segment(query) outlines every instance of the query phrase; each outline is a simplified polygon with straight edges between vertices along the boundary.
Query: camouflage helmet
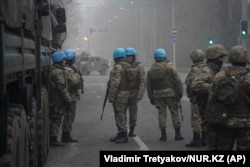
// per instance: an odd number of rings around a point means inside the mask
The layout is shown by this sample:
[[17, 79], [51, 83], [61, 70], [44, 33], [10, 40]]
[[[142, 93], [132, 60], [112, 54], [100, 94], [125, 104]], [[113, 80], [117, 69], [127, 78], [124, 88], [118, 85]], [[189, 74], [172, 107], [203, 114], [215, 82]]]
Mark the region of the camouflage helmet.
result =
[[191, 58], [193, 62], [202, 62], [203, 61], [205, 56], [203, 51], [200, 49], [196, 49], [194, 50], [193, 50], [190, 56], [190, 58]]
[[229, 62], [232, 63], [246, 63], [248, 62], [247, 49], [245, 46], [239, 45], [235, 45], [237, 46], [232, 47], [229, 53]]
[[207, 48], [206, 53], [206, 59], [211, 59], [209, 60], [217, 59], [221, 57], [227, 56], [228, 54], [228, 53], [224, 47], [222, 45], [216, 44], [217, 45], [212, 45]]

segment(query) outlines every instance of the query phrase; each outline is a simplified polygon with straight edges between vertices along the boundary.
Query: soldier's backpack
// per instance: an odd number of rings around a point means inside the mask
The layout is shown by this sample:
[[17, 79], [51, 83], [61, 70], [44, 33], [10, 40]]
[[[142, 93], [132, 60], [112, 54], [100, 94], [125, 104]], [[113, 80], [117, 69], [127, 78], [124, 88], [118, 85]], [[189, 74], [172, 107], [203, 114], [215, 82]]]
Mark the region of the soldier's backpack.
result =
[[217, 96], [218, 101], [219, 101], [227, 105], [233, 105], [239, 96], [241, 91], [240, 88], [240, 77], [241, 77], [247, 74], [250, 71], [247, 69], [242, 71], [241, 71], [237, 73], [230, 73], [229, 70], [225, 70], [225, 77], [221, 79], [218, 81]]

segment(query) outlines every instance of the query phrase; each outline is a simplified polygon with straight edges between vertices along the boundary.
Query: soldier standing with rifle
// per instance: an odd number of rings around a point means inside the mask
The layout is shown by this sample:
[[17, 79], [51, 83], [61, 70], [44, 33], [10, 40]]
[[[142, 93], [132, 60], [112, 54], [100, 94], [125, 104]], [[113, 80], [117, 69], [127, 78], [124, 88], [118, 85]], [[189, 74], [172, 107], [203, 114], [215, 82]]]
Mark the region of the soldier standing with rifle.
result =
[[78, 142], [78, 140], [72, 137], [70, 133], [71, 133], [72, 129], [72, 125], [75, 119], [76, 109], [76, 101], [80, 100], [80, 96], [78, 90], [79, 88], [82, 89], [82, 93], [83, 93], [83, 89], [82, 84], [83, 86], [83, 80], [80, 73], [73, 65], [75, 62], [76, 52], [72, 49], [67, 49], [63, 52], [66, 54], [66, 59], [67, 63], [66, 64], [65, 71], [67, 75], [68, 84], [69, 86], [68, 91], [72, 101], [70, 104], [71, 105], [67, 105], [66, 110], [64, 116], [62, 128], [62, 135], [61, 140], [63, 143], [67, 143]]
[[185, 138], [180, 134], [181, 121], [180, 114], [178, 108], [178, 104], [183, 95], [183, 86], [179, 75], [173, 64], [174, 63], [169, 62], [167, 58], [167, 54], [165, 50], [160, 48], [155, 50], [154, 53], [155, 62], [150, 69], [147, 74], [147, 88], [148, 96], [152, 105], [154, 105], [158, 109], [159, 117], [159, 127], [161, 131], [161, 135], [160, 140], [165, 141], [167, 140], [166, 127], [167, 116], [167, 112], [166, 108], [168, 107], [170, 111], [172, 118], [173, 125], [175, 130], [175, 140], [182, 140]]
[[129, 74], [130, 73], [131, 74], [129, 80], [130, 85], [129, 98], [128, 104], [129, 110], [129, 123], [130, 127], [129, 134], [130, 137], [135, 137], [134, 129], [136, 125], [137, 119], [137, 114], [138, 106], [137, 108], [138, 101], [142, 100], [145, 90], [145, 72], [144, 68], [141, 64], [141, 63], [136, 61], [136, 58], [137, 54], [135, 49], [133, 48], [127, 48], [125, 49], [127, 61], [131, 64], [131, 68], [127, 68]]
[[113, 58], [115, 62], [115, 63], [110, 73], [110, 77], [108, 83], [107, 98], [109, 102], [113, 104], [114, 114], [117, 128], [118, 132], [116, 136], [115, 137], [110, 139], [111, 142], [120, 143], [127, 143], [128, 141], [127, 126], [126, 115], [126, 111], [128, 107], [129, 89], [128, 77], [127, 72], [127, 68], [131, 66], [130, 65], [126, 60], [126, 54], [124, 49], [122, 48], [116, 48], [113, 53]]

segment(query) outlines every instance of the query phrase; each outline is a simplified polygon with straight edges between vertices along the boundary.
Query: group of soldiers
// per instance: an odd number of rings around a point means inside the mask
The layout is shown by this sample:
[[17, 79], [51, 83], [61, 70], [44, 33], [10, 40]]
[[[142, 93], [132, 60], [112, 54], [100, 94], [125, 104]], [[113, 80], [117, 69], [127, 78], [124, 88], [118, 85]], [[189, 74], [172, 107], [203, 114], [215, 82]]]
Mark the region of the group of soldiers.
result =
[[[206, 146], [208, 150], [233, 150], [235, 142], [237, 150], [250, 150], [250, 74], [247, 67], [248, 61], [247, 48], [241, 45], [237, 45], [231, 48], [229, 52], [221, 45], [216, 44], [208, 47], [205, 52], [200, 49], [193, 50], [190, 56], [193, 64], [185, 80], [187, 96], [189, 97], [191, 106], [191, 125], [193, 129], [193, 138], [191, 142], [186, 144], [186, 147], [199, 147]], [[128, 143], [128, 137], [135, 137], [134, 129], [137, 124], [137, 118], [138, 102], [143, 98], [146, 88], [150, 103], [156, 107], [159, 115], [158, 119], [160, 132], [161, 132], [160, 141], [167, 141], [166, 125], [167, 117], [167, 108], [169, 108], [175, 133], [175, 140], [185, 140], [181, 133], [181, 121], [182, 114], [179, 110], [180, 101], [183, 96], [183, 84], [174, 64], [168, 60], [167, 52], [161, 48], [154, 50], [154, 57], [155, 61], [146, 73], [144, 68], [141, 63], [137, 61], [137, 51], [130, 47], [125, 49], [121, 48], [116, 48], [113, 53], [114, 67], [113, 65], [107, 85], [107, 99], [113, 106], [115, 121], [118, 133], [109, 141], [117, 143]], [[80, 98], [79, 89], [83, 89], [83, 80], [80, 73], [73, 65], [75, 62], [76, 52], [70, 48], [62, 52], [55, 52], [52, 56], [53, 64], [49, 75], [50, 107], [50, 146], [64, 146], [66, 143], [79, 142], [71, 136], [72, 126], [75, 117], [76, 103]], [[228, 61], [233, 65], [224, 70], [221, 70], [225, 56], [229, 56]], [[58, 137], [61, 124], [62, 124], [62, 131], [61, 142]], [[127, 110], [129, 110], [129, 131], [127, 128]]]
[[[193, 129], [193, 138], [191, 142], [186, 144], [186, 147], [205, 147], [209, 150], [233, 150], [235, 142], [236, 144], [236, 150], [250, 150], [250, 74], [247, 67], [248, 61], [247, 48], [241, 45], [237, 45], [231, 48], [229, 52], [221, 45], [217, 44], [208, 47], [205, 52], [200, 49], [193, 50], [190, 56], [193, 64], [185, 80], [187, 96], [190, 98], [191, 110], [191, 125]], [[179, 110], [180, 101], [183, 96], [183, 84], [174, 64], [168, 60], [166, 51], [161, 48], [154, 50], [154, 57], [155, 61], [146, 74], [142, 65], [136, 59], [136, 52], [134, 48], [116, 48], [113, 53], [113, 58], [115, 63], [111, 71], [107, 87], [107, 97], [109, 101], [113, 106], [116, 125], [118, 133], [109, 141], [117, 143], [128, 143], [128, 136], [132, 137], [136, 136], [133, 131], [136, 125], [137, 111], [137, 107], [138, 101], [142, 99], [145, 89], [147, 89], [148, 97], [151, 104], [155, 106], [158, 111], [159, 116], [158, 118], [161, 134], [160, 141], [167, 141], [166, 125], [167, 115], [167, 108], [169, 108], [171, 114], [173, 126], [175, 130], [175, 140], [185, 140], [181, 133], [181, 120], [182, 114]], [[224, 70], [221, 70], [225, 56], [229, 56], [228, 62], [233, 65]], [[130, 128], [128, 133], [126, 112], [129, 107], [130, 117], [129, 122]]]
[[[79, 141], [71, 136], [72, 127], [75, 117], [76, 107], [76, 103], [80, 98], [79, 89], [82, 89], [83, 94], [83, 80], [80, 73], [74, 66], [75, 61], [76, 53], [73, 49], [67, 49], [62, 52], [58, 51], [53, 53], [52, 58], [53, 64], [50, 70], [49, 77], [49, 87], [50, 95], [49, 93], [50, 115], [50, 146], [63, 146], [68, 143], [78, 142]], [[62, 125], [62, 133], [61, 140], [58, 140], [58, 137], [61, 125]]]
[[[152, 105], [154, 105], [158, 109], [159, 117], [159, 127], [161, 131], [160, 141], [167, 141], [166, 124], [167, 113], [166, 108], [168, 107], [172, 115], [173, 125], [175, 129], [175, 140], [182, 140], [185, 138], [180, 134], [181, 120], [178, 108], [178, 104], [183, 95], [183, 86], [179, 75], [173, 64], [167, 60], [167, 54], [165, 50], [161, 48], [155, 50], [154, 53], [155, 62], [147, 73], [147, 77], [144, 68], [136, 59], [136, 52], [134, 48], [116, 48], [113, 53], [113, 58], [115, 63], [110, 73], [110, 77], [108, 83], [107, 97], [109, 101], [113, 106], [116, 125], [118, 132], [115, 137], [110, 139], [111, 142], [120, 143], [128, 143], [128, 136], [132, 137], [136, 136], [134, 133], [134, 129], [136, 125], [137, 115], [137, 107], [138, 101], [142, 99], [146, 88], [147, 88], [148, 96]], [[127, 128], [127, 121], [126, 112], [129, 107], [129, 134]]]
[[[191, 123], [193, 130], [193, 140], [185, 145], [188, 147], [196, 147], [207, 146], [207, 150], [233, 150], [236, 142], [236, 150], [250, 150], [250, 88], [250, 73], [246, 66], [248, 63], [248, 56], [246, 47], [239, 45], [232, 47], [228, 53], [222, 45], [212, 45], [206, 49], [205, 53], [200, 49], [194, 49], [190, 56], [193, 62], [191, 69], [187, 76], [185, 81], [187, 94], [190, 99], [191, 107]], [[223, 58], [229, 55], [228, 62], [233, 65], [224, 70], [220, 70], [223, 64]], [[203, 61], [206, 57], [206, 62]]]

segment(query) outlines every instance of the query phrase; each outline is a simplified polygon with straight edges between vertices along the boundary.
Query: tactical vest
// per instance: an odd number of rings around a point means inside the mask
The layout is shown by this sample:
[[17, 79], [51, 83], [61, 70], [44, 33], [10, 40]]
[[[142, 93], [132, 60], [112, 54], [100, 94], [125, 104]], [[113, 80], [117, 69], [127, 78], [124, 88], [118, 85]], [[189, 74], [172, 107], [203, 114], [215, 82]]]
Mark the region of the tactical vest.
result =
[[122, 62], [117, 63], [122, 66], [123, 70], [122, 74], [121, 75], [121, 79], [120, 84], [118, 88], [118, 90], [122, 91], [129, 90], [128, 74], [127, 69], [128, 68], [130, 67], [130, 64], [126, 62], [120, 61]]
[[135, 64], [131, 65], [131, 67], [128, 67], [127, 70], [129, 85], [130, 89], [139, 89], [139, 68], [138, 64], [140, 63], [133, 63]]
[[[172, 80], [171, 76], [168, 75], [162, 67], [161, 67], [156, 63], [154, 63], [151, 69], [152, 88], [155, 90], [167, 89], [168, 88], [173, 88], [173, 85], [171, 80]], [[164, 63], [163, 65], [165, 68], [166, 64], [166, 63]]]

